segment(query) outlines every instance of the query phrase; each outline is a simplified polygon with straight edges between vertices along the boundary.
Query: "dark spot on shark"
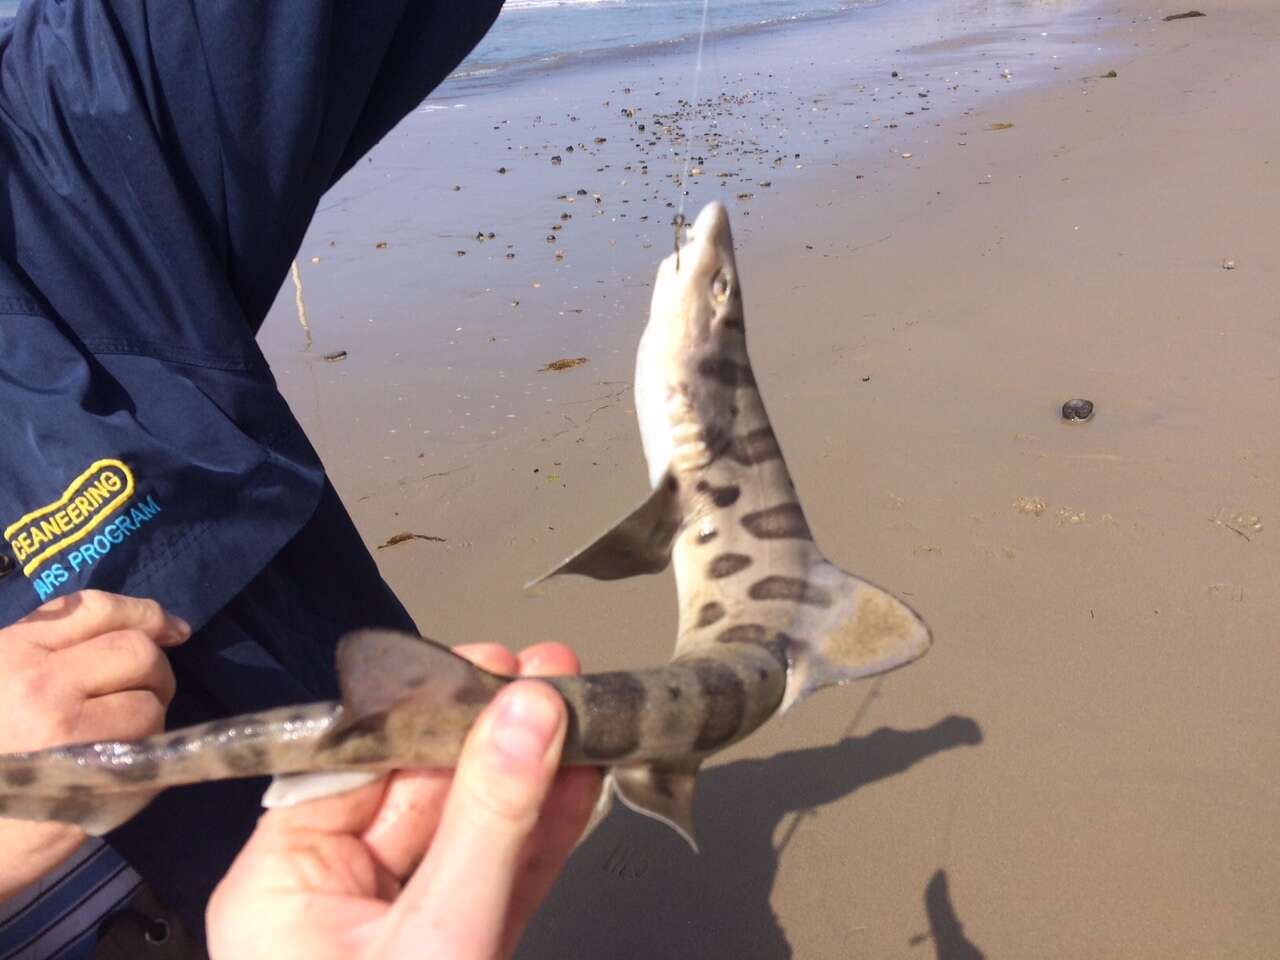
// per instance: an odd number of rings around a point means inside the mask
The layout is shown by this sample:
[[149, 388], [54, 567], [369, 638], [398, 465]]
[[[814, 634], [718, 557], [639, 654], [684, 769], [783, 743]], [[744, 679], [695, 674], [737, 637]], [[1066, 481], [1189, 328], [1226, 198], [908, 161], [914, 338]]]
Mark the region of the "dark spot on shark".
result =
[[678, 491], [679, 487], [679, 480], [674, 474], [668, 473], [664, 481], [665, 489], [670, 493], [674, 493]]
[[699, 362], [698, 373], [704, 377], [715, 381], [725, 386], [733, 388], [747, 386], [755, 386], [755, 379], [749, 364], [740, 364], [731, 359], [722, 357], [708, 357]]
[[37, 773], [33, 764], [21, 764], [8, 767], [4, 770], [3, 777], [6, 784], [15, 787], [27, 787], [37, 780]]
[[415, 689], [423, 685], [428, 679], [427, 675], [423, 674], [417, 674], [404, 679], [403, 684], [406, 689]]
[[245, 775], [253, 775], [267, 773], [268, 752], [263, 745], [253, 742], [246, 742], [238, 745], [225, 752], [224, 761], [228, 769], [238, 774]]
[[734, 437], [729, 449], [729, 456], [738, 463], [744, 466], [749, 466], [780, 459], [782, 454], [772, 427], [766, 426], [745, 434]]
[[759, 624], [748, 624], [736, 624], [724, 630], [716, 637], [717, 641], [721, 643], [740, 643], [763, 644], [768, 634], [767, 628]]
[[647, 695], [643, 684], [631, 672], [619, 671], [583, 676], [583, 701], [581, 713], [570, 710], [570, 737], [577, 730], [583, 755], [588, 760], [612, 760], [634, 751], [640, 743], [641, 715]]
[[723, 605], [715, 601], [705, 603], [701, 608], [695, 626], [701, 628], [709, 626], [723, 619], [726, 614], [726, 611]]
[[721, 579], [732, 575], [750, 566], [753, 562], [751, 557], [737, 553], [724, 553], [714, 558], [708, 566], [707, 575], [714, 579]]
[[672, 783], [672, 779], [668, 772], [654, 768], [650, 775], [650, 783], [654, 791], [660, 795], [669, 798], [674, 797], [674, 791]]
[[343, 718], [321, 738], [320, 745], [326, 749], [335, 749], [342, 748], [360, 750], [360, 741], [366, 741], [375, 745], [386, 742], [387, 712], [375, 712], [358, 717], [353, 715], [348, 718]]
[[672, 702], [679, 701], [682, 696], [682, 690], [678, 685], [668, 684], [666, 687], [668, 697]]
[[740, 729], [746, 710], [746, 692], [744, 684], [735, 671], [727, 665], [714, 660], [706, 659], [695, 661], [694, 665], [702, 699], [707, 707], [693, 749], [700, 751], [714, 749], [729, 741]]
[[721, 320], [720, 324], [723, 329], [745, 331], [745, 325], [743, 317], [739, 316], [726, 316]]
[[753, 600], [781, 600], [819, 607], [829, 607], [832, 602], [831, 594], [826, 590], [803, 579], [776, 575], [772, 575], [757, 581], [750, 586], [748, 594]]
[[94, 806], [92, 790], [85, 787], [72, 787], [48, 809], [48, 819], [69, 823], [77, 824], [86, 820], [92, 811]]
[[742, 526], [754, 536], [761, 539], [811, 539], [811, 534], [801, 508], [798, 503], [791, 502], [778, 505], [744, 515], [741, 519]]
[[707, 494], [717, 508], [725, 508], [737, 502], [741, 493], [740, 487], [736, 484], [730, 484], [723, 486], [716, 486], [709, 483], [705, 480], [699, 480], [696, 487], [699, 492]]
[[[490, 687], [477, 678], [473, 678], [470, 682], [466, 683], [454, 692], [451, 699], [454, 703], [464, 706], [477, 706], [487, 704], [496, 694], [496, 689]], [[502, 681], [502, 685], [509, 681]]]

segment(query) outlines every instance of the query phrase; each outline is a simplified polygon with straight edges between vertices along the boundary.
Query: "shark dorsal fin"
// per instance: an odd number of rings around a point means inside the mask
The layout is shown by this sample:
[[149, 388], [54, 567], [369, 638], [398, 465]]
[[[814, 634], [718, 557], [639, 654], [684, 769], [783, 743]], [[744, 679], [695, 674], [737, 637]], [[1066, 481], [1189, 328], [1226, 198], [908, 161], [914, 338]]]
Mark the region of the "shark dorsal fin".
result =
[[427, 639], [396, 631], [370, 629], [347, 634], [338, 643], [336, 662], [342, 697], [342, 717], [330, 735], [375, 715], [384, 714], [398, 703], [410, 698], [445, 703], [488, 698], [504, 680], [487, 673], [445, 647]]
[[661, 572], [670, 562], [672, 543], [680, 528], [682, 513], [677, 482], [669, 470], [660, 479], [653, 491], [638, 507], [589, 545], [575, 553], [551, 571], [525, 585], [532, 588], [553, 576], [563, 574], [577, 574], [603, 580], [610, 580]]

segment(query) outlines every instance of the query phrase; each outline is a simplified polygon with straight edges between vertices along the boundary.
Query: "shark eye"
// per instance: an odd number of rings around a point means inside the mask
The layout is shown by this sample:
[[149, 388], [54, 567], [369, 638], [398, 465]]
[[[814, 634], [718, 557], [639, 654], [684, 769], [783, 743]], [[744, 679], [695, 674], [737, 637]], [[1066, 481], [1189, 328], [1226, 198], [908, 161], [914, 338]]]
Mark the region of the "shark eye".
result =
[[717, 274], [712, 283], [712, 294], [716, 302], [723, 303], [728, 299], [731, 291], [731, 282], [727, 273], [722, 272]]

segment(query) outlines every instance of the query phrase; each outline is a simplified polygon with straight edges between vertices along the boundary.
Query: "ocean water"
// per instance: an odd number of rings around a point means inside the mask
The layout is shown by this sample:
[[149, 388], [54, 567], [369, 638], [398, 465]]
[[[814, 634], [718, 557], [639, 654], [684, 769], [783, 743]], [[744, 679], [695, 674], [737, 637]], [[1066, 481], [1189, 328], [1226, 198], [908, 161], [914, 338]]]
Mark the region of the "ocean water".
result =
[[[498, 74], [511, 74], [619, 52], [670, 47], [699, 37], [704, 17], [704, 0], [507, 0], [494, 27], [451, 79], [458, 81], [475, 80]], [[850, 13], [856, 9], [890, 3], [895, 0], [713, 0], [705, 6], [708, 42], [718, 36]]]

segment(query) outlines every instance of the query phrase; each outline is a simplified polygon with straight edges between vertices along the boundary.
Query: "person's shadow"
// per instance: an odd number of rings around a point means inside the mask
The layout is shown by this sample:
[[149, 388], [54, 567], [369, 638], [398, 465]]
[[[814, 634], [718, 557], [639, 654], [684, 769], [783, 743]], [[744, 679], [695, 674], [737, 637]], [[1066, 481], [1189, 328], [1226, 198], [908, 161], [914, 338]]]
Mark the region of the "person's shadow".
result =
[[524, 960], [568, 957], [685, 957], [778, 960], [791, 957], [791, 948], [771, 909], [770, 898], [781, 850], [789, 840], [790, 830], [774, 845], [773, 835], [783, 817], [833, 802], [861, 787], [899, 773], [937, 752], [982, 742], [981, 728], [971, 717], [950, 716], [929, 727], [911, 732], [882, 728], [864, 736], [850, 736], [830, 746], [789, 752], [765, 759], [740, 761], [711, 769], [699, 778], [696, 816], [700, 854], [695, 857], [672, 831], [646, 818], [614, 812], [576, 853], [525, 937], [519, 955]]
[[985, 954], [968, 939], [951, 902], [947, 876], [945, 870], [937, 870], [926, 888], [924, 900], [930, 933], [910, 939], [909, 945], [914, 946], [926, 940], [932, 940], [937, 960], [985, 960]]

